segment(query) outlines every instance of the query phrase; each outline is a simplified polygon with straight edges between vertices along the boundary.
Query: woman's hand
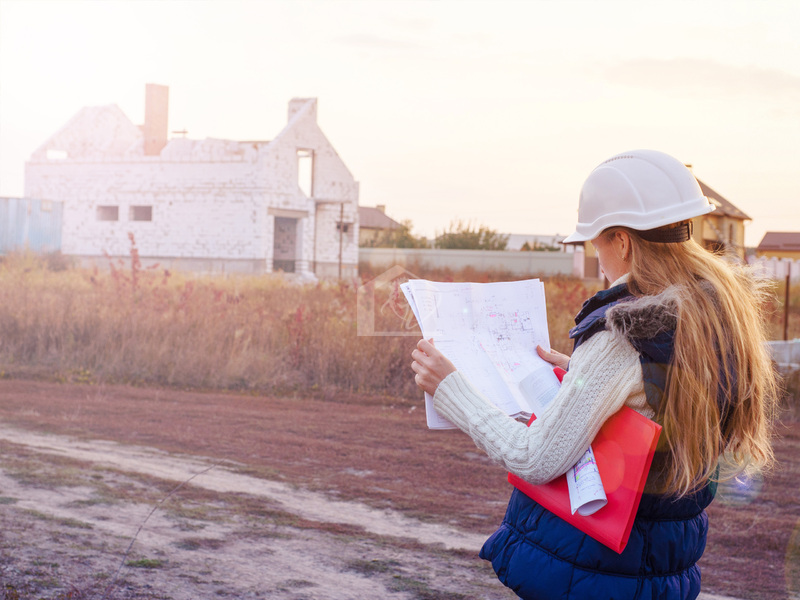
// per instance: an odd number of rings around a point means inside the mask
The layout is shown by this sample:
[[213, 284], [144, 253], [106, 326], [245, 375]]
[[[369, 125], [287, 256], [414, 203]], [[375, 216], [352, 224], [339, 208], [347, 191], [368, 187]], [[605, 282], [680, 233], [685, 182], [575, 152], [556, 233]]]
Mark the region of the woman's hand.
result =
[[411, 354], [413, 360], [411, 367], [415, 374], [415, 383], [426, 392], [433, 395], [443, 379], [456, 370], [455, 366], [433, 345], [433, 340], [422, 339], [418, 343], [416, 349]]
[[548, 352], [538, 345], [537, 346], [537, 352], [540, 357], [547, 362], [566, 371], [570, 360], [570, 357], [561, 353], [552, 350]]

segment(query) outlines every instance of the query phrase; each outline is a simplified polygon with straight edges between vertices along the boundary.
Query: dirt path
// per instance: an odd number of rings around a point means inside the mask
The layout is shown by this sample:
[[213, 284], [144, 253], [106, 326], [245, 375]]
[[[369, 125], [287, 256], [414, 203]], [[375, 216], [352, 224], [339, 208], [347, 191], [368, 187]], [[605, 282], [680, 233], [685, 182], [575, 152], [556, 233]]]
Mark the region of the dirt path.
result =
[[322, 494], [295, 489], [285, 484], [244, 475], [235, 471], [246, 467], [227, 461], [222, 462], [188, 456], [174, 456], [154, 449], [130, 447], [107, 441], [80, 441], [61, 436], [37, 434], [28, 431], [0, 428], [0, 439], [43, 453], [67, 457], [101, 467], [142, 474], [177, 482], [190, 481], [191, 485], [215, 492], [248, 494], [269, 499], [281, 509], [306, 519], [362, 527], [370, 534], [414, 539], [419, 543], [439, 545], [447, 549], [473, 550], [483, 543], [485, 536], [468, 534], [439, 524], [423, 523], [390, 510], [378, 510], [358, 503], [333, 500]]
[[[3, 468], [1, 477], [4, 552], [14, 551], [0, 565], [0, 578], [9, 583], [32, 567], [38, 570], [37, 599], [50, 581], [53, 588], [72, 587], [85, 597], [107, 597], [192, 599], [218, 597], [249, 598], [501, 598], [515, 597], [490, 577], [487, 568], [473, 556], [484, 537], [467, 534], [439, 524], [419, 522], [389, 510], [378, 510], [353, 502], [344, 502], [237, 472], [238, 465], [185, 456], [172, 456], [160, 451], [102, 441], [87, 441], [2, 427]], [[154, 479], [160, 480], [162, 490], [192, 480], [152, 513], [164, 491], [144, 493], [155, 501], [139, 502], [129, 499]], [[134, 535], [144, 523], [112, 589], [108, 585]], [[70, 575], [57, 586], [59, 573]]]
[[[3, 548], [16, 554], [0, 562], [0, 577], [10, 582], [23, 573], [36, 569], [37, 599], [47, 589], [80, 598], [168, 598], [177, 600], [219, 597], [363, 599], [368, 598], [515, 598], [514, 594], [500, 586], [474, 554], [484, 539], [437, 523], [424, 523], [390, 510], [379, 510], [354, 502], [344, 502], [278, 482], [242, 474], [243, 465], [96, 440], [81, 440], [0, 426], [4, 469], [0, 471], [1, 507], [4, 521]], [[189, 481], [180, 490], [159, 504], [176, 485]], [[159, 490], [143, 493], [154, 480], [161, 482]], [[152, 497], [150, 502], [134, 501], [135, 496]], [[135, 535], [131, 553], [123, 559]], [[723, 600], [706, 594], [705, 600]]]
[[[477, 450], [467, 436], [428, 431], [415, 400], [354, 394], [322, 394], [313, 398], [102, 385], [82, 385], [0, 378], [0, 600], [17, 599], [5, 586], [11, 585], [21, 598], [56, 600], [167, 598], [288, 598], [510, 599], [515, 596], [498, 582], [488, 564], [476, 557], [480, 545], [501, 521], [510, 490], [502, 472]], [[800, 525], [796, 492], [800, 469], [800, 423], [789, 422], [775, 445], [780, 466], [764, 484], [722, 489], [708, 513], [712, 525], [702, 565], [705, 592], [751, 600], [800, 600]], [[128, 556], [131, 539], [147, 519]], [[170, 496], [177, 485], [195, 477]]]

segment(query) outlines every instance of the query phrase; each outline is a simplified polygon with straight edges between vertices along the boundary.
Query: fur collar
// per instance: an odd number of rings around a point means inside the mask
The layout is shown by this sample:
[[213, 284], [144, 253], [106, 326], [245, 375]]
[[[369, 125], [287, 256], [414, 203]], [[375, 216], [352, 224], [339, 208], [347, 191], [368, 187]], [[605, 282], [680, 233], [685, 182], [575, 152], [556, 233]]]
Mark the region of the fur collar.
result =
[[680, 289], [676, 286], [671, 286], [658, 295], [637, 297], [619, 303], [609, 308], [606, 314], [606, 329], [630, 340], [635, 339], [652, 339], [661, 333], [674, 331], [677, 326], [678, 304], [680, 300]]

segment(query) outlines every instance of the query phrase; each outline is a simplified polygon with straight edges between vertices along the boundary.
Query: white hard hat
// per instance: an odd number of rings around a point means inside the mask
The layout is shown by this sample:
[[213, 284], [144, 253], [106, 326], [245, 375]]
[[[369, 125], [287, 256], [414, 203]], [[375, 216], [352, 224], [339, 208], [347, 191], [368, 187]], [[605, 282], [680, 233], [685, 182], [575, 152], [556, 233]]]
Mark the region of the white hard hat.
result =
[[[635, 150], [617, 155], [605, 161], [593, 170], [584, 184], [580, 196], [576, 231], [566, 238], [563, 243], [583, 242], [594, 239], [604, 230], [613, 226], [623, 226], [640, 231], [646, 231], [706, 214], [714, 210], [714, 205], [704, 196], [696, 179], [686, 166], [676, 159], [664, 153], [652, 150]], [[659, 241], [683, 241], [686, 237], [672, 240], [664, 239]]]

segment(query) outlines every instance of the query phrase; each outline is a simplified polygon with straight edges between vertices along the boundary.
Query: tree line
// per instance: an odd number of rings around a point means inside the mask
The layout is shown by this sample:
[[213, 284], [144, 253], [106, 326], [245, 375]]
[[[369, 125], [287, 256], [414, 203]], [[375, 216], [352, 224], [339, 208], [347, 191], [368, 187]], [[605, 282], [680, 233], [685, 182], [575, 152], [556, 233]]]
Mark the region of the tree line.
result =
[[[501, 233], [484, 225], [479, 225], [461, 220], [452, 221], [444, 231], [438, 232], [433, 239], [415, 235], [412, 231], [413, 225], [411, 220], [403, 220], [397, 228], [380, 230], [375, 237], [362, 241], [361, 247], [390, 248], [428, 248], [451, 249], [490, 250], [505, 250], [509, 239], [509, 235]], [[557, 251], [561, 248], [536, 242], [530, 243], [526, 241], [521, 248], [522, 251]]]
[[374, 238], [367, 240], [360, 245], [364, 247], [425, 248], [454, 249], [504, 250], [507, 245], [509, 236], [500, 233], [484, 225], [478, 225], [460, 220], [452, 221], [446, 230], [439, 233], [431, 240], [424, 236], [418, 236], [412, 233], [413, 226], [411, 220], [404, 220], [396, 229], [385, 229], [379, 232]]

